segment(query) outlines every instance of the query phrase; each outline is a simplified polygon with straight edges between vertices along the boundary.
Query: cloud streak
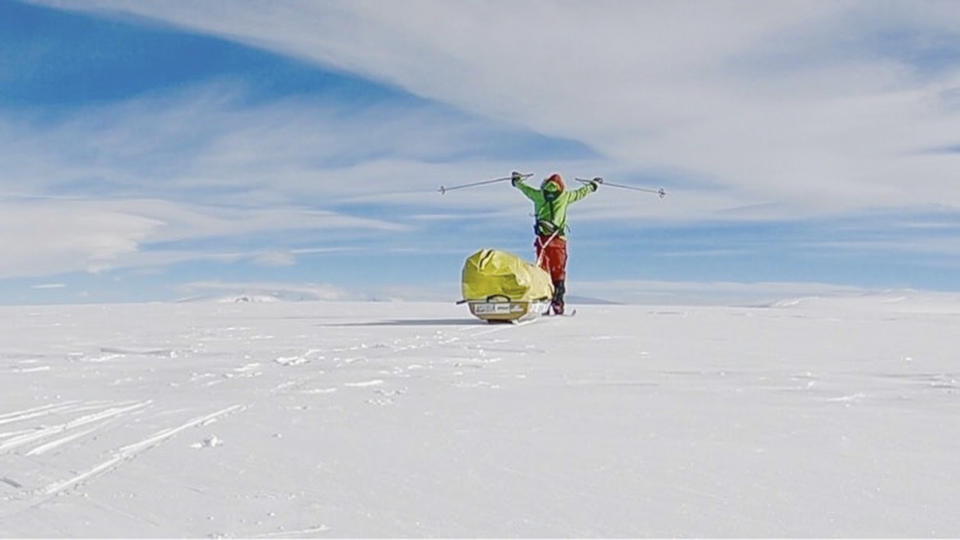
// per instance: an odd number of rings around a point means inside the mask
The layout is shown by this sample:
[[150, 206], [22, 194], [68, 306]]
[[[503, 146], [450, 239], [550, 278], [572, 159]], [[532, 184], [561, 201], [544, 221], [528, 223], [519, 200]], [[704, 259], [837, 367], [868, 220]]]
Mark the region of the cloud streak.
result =
[[292, 262], [297, 253], [315, 253], [319, 250], [293, 250], [281, 256], [266, 249], [246, 253], [228, 252], [207, 247], [177, 250], [162, 246], [213, 238], [223, 245], [230, 238], [242, 238], [256, 234], [309, 230], [324, 231], [347, 230], [347, 236], [361, 230], [384, 233], [402, 230], [403, 226], [379, 220], [346, 216], [332, 212], [279, 207], [264, 209], [242, 209], [211, 207], [158, 200], [42, 200], [13, 204], [0, 203], [0, 250], [5, 254], [0, 263], [0, 278], [54, 274], [79, 271], [96, 272], [119, 268], [159, 266], [194, 260], [251, 260], [258, 264], [278, 265]]
[[[605, 189], [576, 208], [577, 249], [616, 252], [617, 261], [656, 258], [664, 269], [706, 257], [751, 260], [754, 245], [776, 246], [780, 252], [903, 253], [900, 241], [917, 247], [916, 253], [952, 260], [957, 256], [942, 227], [916, 226], [902, 236], [883, 216], [926, 216], [950, 223], [960, 211], [960, 184], [956, 183], [960, 90], [960, 15], [951, 2], [847, 1], [839, 3], [724, 1], [694, 4], [665, 2], [470, 1], [254, 1], [42, 0], [36, 3], [130, 22], [133, 15], [233, 42], [280, 53], [316, 67], [303, 69], [324, 82], [304, 92], [272, 93], [257, 86], [261, 70], [181, 75], [190, 81], [115, 100], [49, 108], [42, 104], [0, 110], [0, 250], [0, 278], [135, 268], [143, 271], [188, 262], [236, 264], [292, 275], [301, 260], [354, 250], [389, 257], [397, 254], [457, 252], [466, 238], [498, 242], [528, 229], [530, 203], [505, 184], [440, 196], [437, 186], [491, 179], [520, 168], [542, 175], [593, 176], [669, 190], [667, 200]], [[736, 236], [652, 249], [639, 232], [647, 225], [688, 227], [698, 237], [715, 223], [753, 226], [758, 239], [745, 244]], [[815, 238], [831, 224], [877, 215], [858, 232], [840, 231], [823, 243], [802, 235], [776, 239], [778, 224], [806, 224]], [[359, 99], [334, 81], [342, 72], [360, 76], [373, 99]], [[378, 264], [349, 253], [338, 264]], [[263, 54], [258, 69], [275, 65], [273, 54]], [[418, 263], [409, 263], [407, 276], [420, 272]]]
[[[422, 96], [551, 135], [576, 139], [603, 153], [611, 170], [647, 167], [680, 170], [720, 187], [726, 197], [751, 203], [776, 202], [796, 213], [852, 212], [877, 208], [903, 208], [935, 203], [960, 208], [960, 187], [953, 181], [957, 155], [935, 155], [918, 150], [955, 146], [960, 111], [953, 98], [960, 88], [958, 65], [936, 61], [924, 36], [935, 36], [943, 49], [960, 44], [960, 15], [950, 2], [884, 2], [881, 10], [872, 2], [713, 2], [694, 5], [661, 2], [455, 2], [414, 1], [397, 4], [364, 1], [348, 2], [177, 2], [147, 3], [124, 0], [79, 0], [48, 3], [77, 9], [114, 10], [141, 15], [290, 54], [394, 84]], [[890, 44], [890, 35], [910, 36]]]
[[[0, 117], [0, 158], [8, 169], [0, 179], [0, 247], [7, 254], [0, 266], [0, 278], [168, 265], [193, 260], [250, 261], [257, 265], [286, 266], [295, 263], [299, 245], [283, 238], [288, 231], [310, 231], [300, 239], [313, 243], [325, 237], [335, 248], [346, 243], [361, 244], [430, 226], [417, 216], [425, 209], [462, 212], [463, 219], [479, 221], [525, 215], [527, 202], [504, 189], [472, 193], [469, 197], [440, 197], [435, 188], [474, 169], [500, 175], [514, 165], [503, 161], [467, 157], [488, 137], [516, 137], [507, 130], [438, 107], [381, 104], [347, 107], [321, 100], [293, 98], [252, 105], [244, 102], [242, 89], [214, 82], [163, 95], [149, 95], [113, 104], [84, 107], [62, 116], [19, 114]], [[259, 242], [259, 248], [240, 254], [224, 250], [226, 245]], [[188, 243], [219, 238], [221, 246], [189, 248]], [[479, 212], [510, 200], [509, 210]]]
[[66, 284], [60, 283], [48, 283], [44, 284], [31, 285], [31, 289], [61, 289], [66, 287]]

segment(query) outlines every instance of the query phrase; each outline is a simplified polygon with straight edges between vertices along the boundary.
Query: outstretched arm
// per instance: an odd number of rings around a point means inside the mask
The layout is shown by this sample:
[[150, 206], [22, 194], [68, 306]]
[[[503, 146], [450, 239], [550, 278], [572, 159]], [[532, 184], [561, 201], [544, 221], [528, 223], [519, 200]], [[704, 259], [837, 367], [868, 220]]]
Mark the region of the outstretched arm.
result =
[[587, 183], [571, 193], [568, 203], [574, 203], [586, 197], [597, 190], [602, 181], [602, 179], [598, 177]]
[[542, 196], [539, 190], [524, 183], [524, 177], [518, 173], [514, 172], [512, 176], [512, 185], [517, 188], [528, 198], [536, 203]]

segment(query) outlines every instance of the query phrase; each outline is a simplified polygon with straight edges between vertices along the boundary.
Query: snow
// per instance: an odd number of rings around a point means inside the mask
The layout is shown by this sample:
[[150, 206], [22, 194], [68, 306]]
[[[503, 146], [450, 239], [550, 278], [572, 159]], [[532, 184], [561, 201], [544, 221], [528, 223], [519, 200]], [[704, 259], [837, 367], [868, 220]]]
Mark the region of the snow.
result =
[[0, 309], [0, 536], [334, 537], [373, 536], [960, 536], [960, 370], [957, 359], [960, 301], [909, 293], [884, 297], [795, 299], [766, 307], [578, 306], [578, 315], [518, 325], [488, 325], [471, 318], [463, 306], [426, 303], [251, 302], [15, 307]]

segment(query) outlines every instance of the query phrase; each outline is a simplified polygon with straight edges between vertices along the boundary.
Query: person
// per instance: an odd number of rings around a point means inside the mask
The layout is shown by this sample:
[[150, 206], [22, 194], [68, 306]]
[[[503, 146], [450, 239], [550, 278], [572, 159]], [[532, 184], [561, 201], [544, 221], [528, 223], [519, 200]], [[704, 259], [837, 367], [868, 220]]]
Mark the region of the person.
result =
[[554, 296], [550, 305], [555, 315], [564, 314], [564, 303], [567, 257], [567, 207], [596, 191], [602, 182], [602, 178], [597, 177], [576, 190], [568, 191], [561, 176], [555, 173], [544, 179], [539, 189], [524, 183], [524, 176], [514, 171], [511, 176], [511, 183], [533, 202], [535, 207], [535, 246], [539, 266], [549, 273], [554, 286]]

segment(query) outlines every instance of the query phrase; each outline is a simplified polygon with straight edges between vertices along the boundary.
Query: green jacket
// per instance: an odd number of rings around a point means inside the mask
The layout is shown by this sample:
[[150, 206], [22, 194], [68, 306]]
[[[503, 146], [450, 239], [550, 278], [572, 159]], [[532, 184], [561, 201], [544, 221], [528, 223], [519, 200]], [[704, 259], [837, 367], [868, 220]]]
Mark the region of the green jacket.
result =
[[538, 233], [548, 235], [552, 233], [541, 230], [539, 224], [544, 220], [553, 224], [559, 231], [558, 236], [564, 237], [568, 231], [567, 218], [567, 206], [584, 198], [595, 191], [596, 187], [592, 184], [587, 184], [573, 191], [563, 190], [554, 201], [547, 201], [542, 190], [527, 185], [521, 181], [515, 185], [522, 193], [534, 203], [536, 217], [538, 225], [537, 229]]

